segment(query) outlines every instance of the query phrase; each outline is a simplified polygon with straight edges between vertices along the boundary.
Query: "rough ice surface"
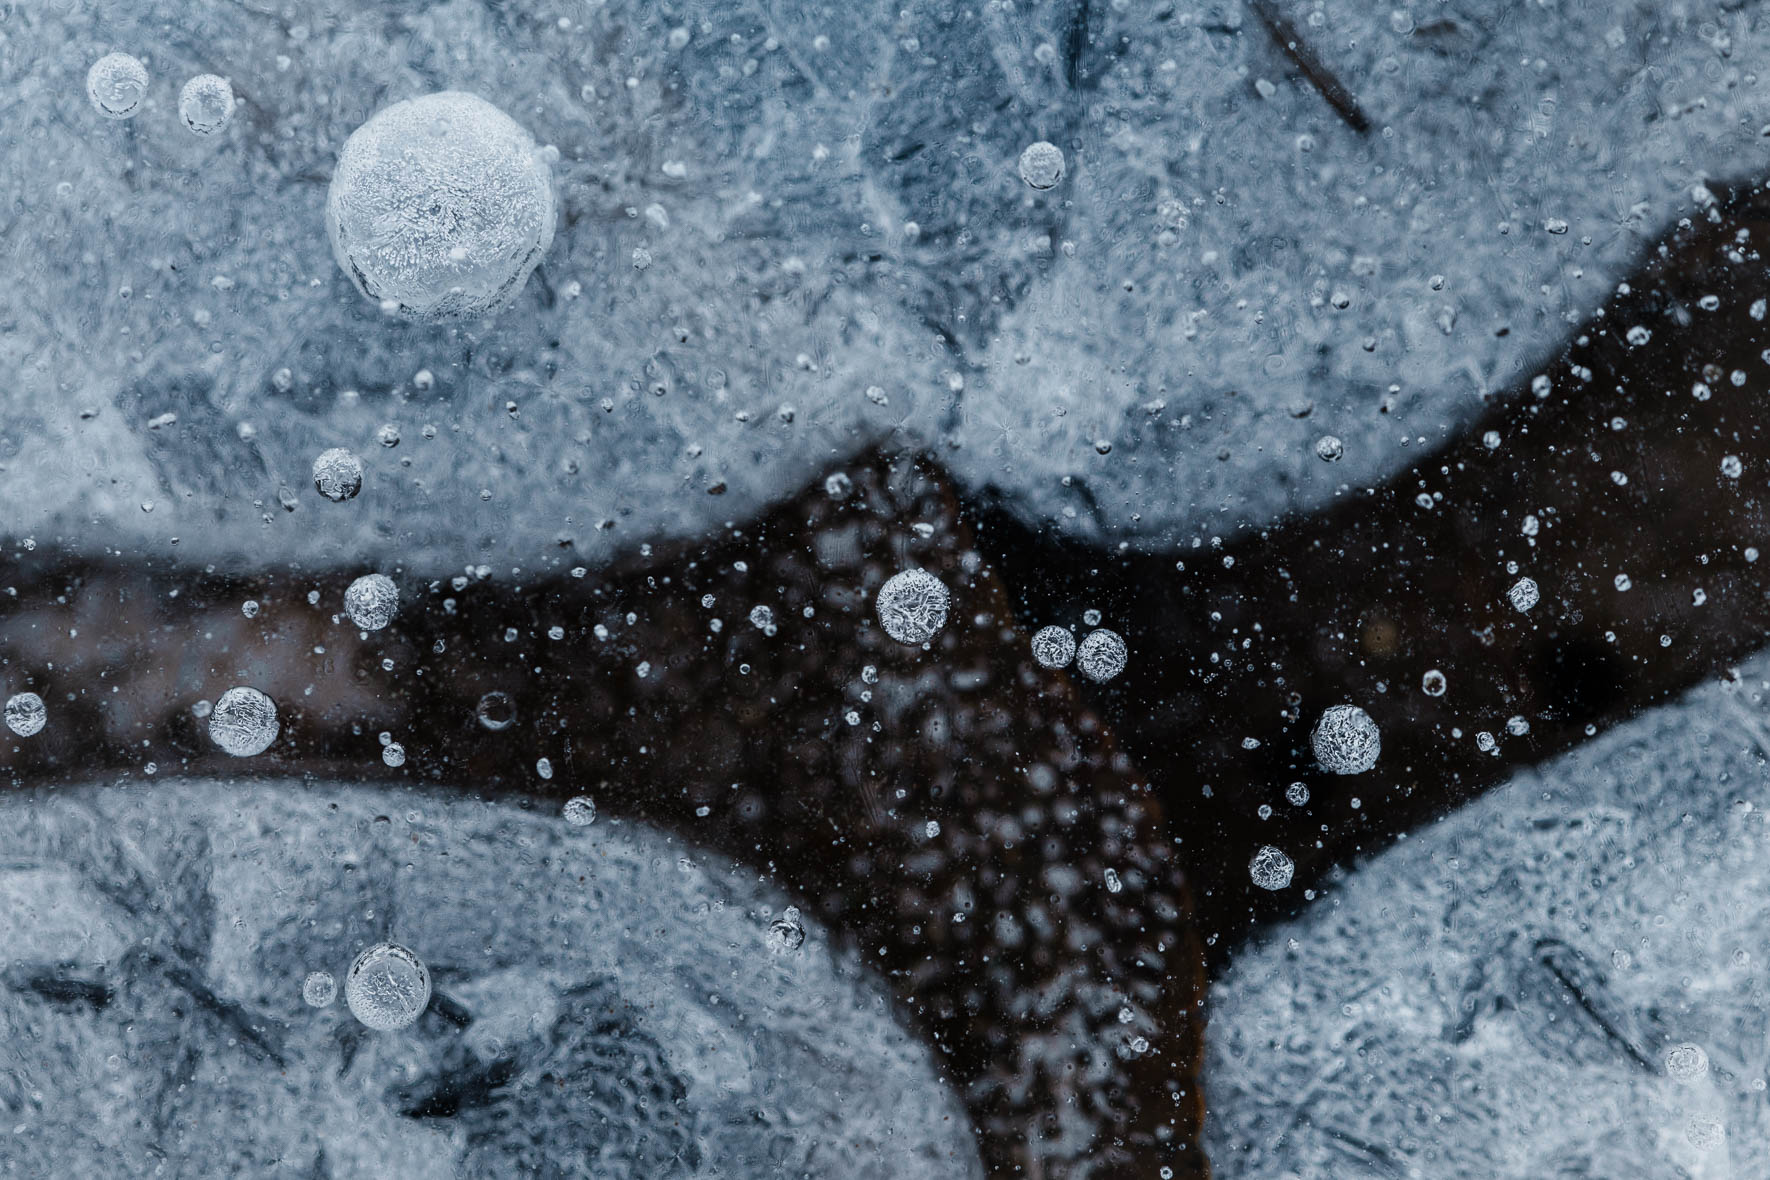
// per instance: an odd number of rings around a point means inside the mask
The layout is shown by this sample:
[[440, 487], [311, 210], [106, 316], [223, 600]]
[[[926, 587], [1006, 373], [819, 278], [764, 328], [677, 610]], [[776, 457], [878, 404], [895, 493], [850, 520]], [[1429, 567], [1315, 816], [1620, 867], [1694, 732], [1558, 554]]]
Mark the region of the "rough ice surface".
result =
[[[466, 798], [328, 784], [156, 781], [149, 791], [135, 786], [16, 791], [0, 797], [0, 1112], [6, 1118], [5, 1164], [19, 1176], [370, 1176], [396, 1180], [590, 1176], [603, 1180], [769, 1180], [813, 1175], [878, 1180], [981, 1180], [965, 1113], [924, 1044], [903, 1029], [861, 962], [815, 935], [791, 955], [770, 955], [760, 944], [761, 914], [782, 912], [787, 899], [724, 860], [698, 852], [687, 861], [680, 840], [632, 822], [571, 832], [548, 816]], [[397, 1033], [368, 1032], [341, 1006], [311, 1008], [294, 982], [319, 969], [342, 973], [366, 947], [389, 941], [421, 950], [435, 993], [418, 1022]]]
[[326, 225], [338, 264], [365, 295], [415, 319], [440, 320], [488, 315], [508, 303], [541, 260], [554, 236], [557, 214], [552, 174], [532, 136], [501, 110], [477, 95], [449, 91], [398, 102], [378, 112], [348, 138], [333, 173], [326, 208]]
[[1375, 766], [1380, 753], [1380, 731], [1373, 719], [1361, 708], [1346, 703], [1329, 707], [1321, 715], [1311, 733], [1311, 747], [1317, 760], [1323, 768], [1333, 774], [1350, 775], [1363, 773]]
[[276, 707], [271, 698], [260, 690], [247, 686], [236, 686], [225, 691], [215, 704], [209, 717], [209, 733], [215, 744], [231, 755], [242, 757], [254, 756], [263, 752], [275, 741], [280, 729]]
[[1254, 1180], [1305, 1177], [1629, 1177], [1641, 1180], [1714, 1180], [1770, 1175], [1770, 1112], [1762, 1092], [1770, 1066], [1770, 1001], [1763, 984], [1770, 939], [1770, 657], [1740, 667], [1738, 682], [1707, 684], [1498, 789], [1342, 876], [1299, 920], [1265, 931], [1213, 988], [1209, 1039], [1207, 1145], [1219, 1174]]
[[[0, 148], [0, 198], [22, 214], [8, 232], [8, 273], [29, 288], [0, 341], [0, 493], [19, 531], [89, 547], [123, 544], [198, 561], [237, 554], [305, 560], [400, 550], [416, 567], [452, 571], [468, 561], [586, 561], [657, 534], [696, 534], [748, 513], [826, 467], [830, 455], [882, 438], [933, 446], [973, 489], [997, 487], [1023, 512], [1085, 535], [1210, 536], [1324, 502], [1400, 468], [1479, 411], [1485, 395], [1523, 376], [1611, 289], [1652, 234], [1698, 206], [1697, 183], [1763, 168], [1758, 59], [1770, 51], [1770, 21], [1755, 6], [1471, 4], [1393, 25], [1390, 5], [1324, 0], [1300, 27], [1375, 124], [1359, 135], [1300, 80], [1244, 5], [850, 3], [640, 3], [557, 5], [314, 1], [295, 25], [222, 0], [99, 0], [85, 5], [15, 5], [0, 50], [10, 104]], [[324, 201], [344, 141], [382, 107], [444, 88], [486, 96], [557, 152], [558, 234], [537, 273], [497, 318], [444, 327], [399, 321], [359, 294], [331, 258]], [[161, 79], [225, 72], [250, 116], [228, 135], [193, 136], [161, 104], [118, 126], [80, 100], [96, 45], [144, 53]], [[384, 510], [318, 528], [276, 504], [321, 447], [368, 443], [390, 421], [408, 440], [371, 461]], [[1017, 156], [1039, 138], [1062, 146], [1068, 165], [1061, 185], [1041, 194], [1019, 178]], [[1347, 444], [1338, 464], [1314, 458], [1324, 431]], [[1263, 98], [1249, 76], [1282, 80]]]
[[372, 573], [354, 579], [345, 591], [344, 604], [347, 615], [355, 626], [365, 631], [383, 629], [391, 622], [397, 611], [399, 603], [398, 589], [392, 579], [380, 573]]

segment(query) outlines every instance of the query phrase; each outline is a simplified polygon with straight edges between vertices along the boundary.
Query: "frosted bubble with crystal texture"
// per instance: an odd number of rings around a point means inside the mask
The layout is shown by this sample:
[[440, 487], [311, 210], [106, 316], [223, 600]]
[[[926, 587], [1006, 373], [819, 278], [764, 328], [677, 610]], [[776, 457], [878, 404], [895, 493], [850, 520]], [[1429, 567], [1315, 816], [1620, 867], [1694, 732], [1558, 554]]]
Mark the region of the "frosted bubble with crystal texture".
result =
[[425, 964], [411, 951], [396, 944], [383, 943], [367, 948], [352, 964], [345, 983], [346, 1002], [352, 1014], [366, 1027], [379, 1031], [396, 1031], [412, 1025], [428, 1005], [431, 994], [430, 977]]
[[343, 448], [331, 448], [322, 452], [313, 462], [312, 477], [316, 490], [335, 503], [352, 499], [361, 492], [363, 469], [360, 459], [352, 452]]
[[270, 697], [255, 688], [240, 686], [228, 689], [216, 703], [209, 717], [209, 729], [212, 740], [227, 753], [240, 757], [254, 756], [261, 753], [273, 743], [280, 729], [276, 707]]
[[189, 130], [200, 135], [210, 135], [219, 131], [229, 123], [234, 112], [235, 98], [228, 79], [212, 74], [203, 74], [190, 78], [181, 89], [178, 106], [180, 118]]
[[1508, 601], [1514, 609], [1522, 613], [1533, 609], [1540, 600], [1540, 591], [1536, 582], [1529, 577], [1519, 578], [1507, 592]]
[[87, 76], [87, 92], [92, 105], [107, 118], [121, 120], [133, 117], [138, 111], [149, 84], [149, 76], [145, 67], [136, 57], [122, 53], [111, 53], [97, 60], [89, 69]]
[[1110, 629], [1099, 629], [1084, 637], [1079, 646], [1076, 659], [1079, 670], [1090, 679], [1102, 683], [1116, 678], [1126, 667], [1128, 656], [1128, 649], [1122, 637]]
[[1038, 141], [1025, 148], [1019, 158], [1018, 167], [1021, 178], [1030, 187], [1037, 190], [1047, 190], [1055, 186], [1062, 178], [1065, 168], [1065, 160], [1061, 149], [1048, 141]]
[[1034, 658], [1043, 668], [1058, 669], [1065, 667], [1075, 658], [1077, 642], [1073, 634], [1066, 628], [1054, 624], [1043, 628], [1033, 636], [1031, 647]]
[[1295, 866], [1290, 857], [1274, 846], [1265, 845], [1258, 850], [1250, 861], [1249, 870], [1253, 883], [1263, 889], [1275, 891], [1288, 887], [1293, 879]]
[[512, 299], [551, 245], [556, 225], [556, 200], [551, 169], [529, 133], [497, 107], [474, 95], [449, 90], [393, 104], [375, 114], [346, 140], [331, 181], [326, 208], [327, 228], [337, 262], [362, 293], [414, 319], [435, 320], [480, 316], [496, 311]]
[[344, 597], [345, 610], [352, 622], [362, 630], [378, 630], [386, 627], [392, 620], [398, 608], [398, 591], [392, 580], [383, 574], [375, 573], [356, 578], [346, 590]]
[[806, 933], [799, 910], [795, 907], [787, 907], [782, 916], [772, 921], [765, 935], [765, 942], [771, 953], [782, 954], [799, 949], [805, 941]]
[[927, 642], [946, 624], [951, 596], [944, 584], [926, 570], [910, 569], [899, 572], [885, 582], [875, 599], [878, 616], [887, 634], [900, 643], [917, 645]]
[[330, 1006], [336, 998], [337, 988], [335, 978], [328, 972], [316, 971], [308, 974], [303, 983], [302, 996], [305, 1003], [314, 1008], [324, 1008]]
[[567, 801], [562, 810], [562, 816], [569, 825], [576, 827], [586, 827], [594, 823], [596, 816], [596, 807], [593, 799], [588, 796], [577, 796]]
[[1311, 735], [1312, 750], [1323, 768], [1334, 774], [1347, 775], [1362, 773], [1375, 766], [1380, 752], [1380, 733], [1376, 724], [1363, 709], [1350, 705], [1336, 705], [1324, 711]]
[[6, 726], [16, 735], [22, 737], [32, 736], [41, 731], [46, 723], [46, 707], [40, 696], [32, 691], [12, 695], [6, 702], [4, 708], [4, 718]]

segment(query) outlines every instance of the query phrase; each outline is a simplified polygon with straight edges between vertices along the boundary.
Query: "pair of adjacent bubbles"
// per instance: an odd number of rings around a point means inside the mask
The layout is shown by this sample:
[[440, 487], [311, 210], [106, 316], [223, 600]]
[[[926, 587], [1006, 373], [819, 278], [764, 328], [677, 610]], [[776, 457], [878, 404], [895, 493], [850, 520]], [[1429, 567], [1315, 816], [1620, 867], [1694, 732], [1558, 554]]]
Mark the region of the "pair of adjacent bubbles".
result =
[[[398, 1031], [413, 1025], [430, 1003], [432, 991], [428, 968], [413, 951], [394, 943], [380, 943], [366, 949], [354, 960], [346, 975], [344, 989], [346, 1004], [353, 1016], [364, 1026], [377, 1031]], [[335, 1001], [339, 989], [332, 973], [316, 970], [305, 977], [302, 989], [303, 1001], [315, 1008], [327, 1008]]]
[[1042, 667], [1055, 670], [1067, 667], [1073, 660], [1081, 673], [1097, 683], [1104, 683], [1117, 677], [1124, 669], [1128, 661], [1128, 649], [1124, 640], [1117, 632], [1096, 626], [1101, 620], [1100, 612], [1088, 609], [1083, 616], [1084, 624], [1095, 628], [1078, 642], [1071, 629], [1054, 624], [1045, 626], [1034, 635], [1031, 642], [1031, 650], [1035, 659]]
[[[270, 747], [281, 730], [275, 702], [265, 692], [249, 686], [236, 686], [227, 690], [207, 711], [211, 739], [224, 751], [237, 757], [256, 756]], [[364, 631], [383, 629], [391, 622], [398, 609], [399, 596], [396, 584], [384, 574], [374, 573], [356, 578], [346, 590], [344, 596], [345, 612], [355, 626]], [[388, 755], [398, 747], [391, 743], [383, 754], [389, 765], [403, 763], [403, 749], [398, 750], [397, 761]], [[199, 705], [199, 716], [204, 715], [203, 706]]]
[[[87, 74], [87, 92], [92, 105], [101, 115], [114, 120], [131, 120], [138, 112], [150, 87], [150, 76], [144, 64], [134, 56], [114, 51], [94, 62]], [[227, 78], [212, 74], [200, 74], [188, 80], [181, 89], [178, 104], [180, 118], [189, 130], [200, 135], [211, 135], [225, 127], [231, 119], [237, 101]]]

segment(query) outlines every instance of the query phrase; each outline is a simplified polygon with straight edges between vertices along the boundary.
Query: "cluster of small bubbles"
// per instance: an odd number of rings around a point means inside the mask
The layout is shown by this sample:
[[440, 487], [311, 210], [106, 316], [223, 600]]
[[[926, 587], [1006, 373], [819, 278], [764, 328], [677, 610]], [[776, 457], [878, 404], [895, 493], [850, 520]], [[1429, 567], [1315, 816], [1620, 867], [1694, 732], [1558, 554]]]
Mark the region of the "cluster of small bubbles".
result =
[[553, 767], [549, 758], [542, 757], [537, 759], [535, 766], [538, 776], [544, 780], [550, 780], [553, 775]]
[[1496, 431], [1490, 430], [1485, 432], [1482, 437], [1483, 444], [1488, 450], [1497, 449], [1501, 444], [1502, 440], [1500, 434]]
[[949, 592], [943, 583], [931, 573], [917, 567], [899, 572], [886, 581], [877, 594], [875, 605], [880, 622], [889, 636], [900, 643], [916, 645], [928, 642], [946, 623], [950, 600]]
[[1304, 806], [1310, 798], [1307, 786], [1303, 782], [1297, 781], [1291, 783], [1286, 789], [1286, 800], [1294, 806]]
[[806, 935], [800, 912], [796, 907], [788, 906], [781, 917], [774, 919], [767, 929], [764, 940], [768, 951], [778, 955], [797, 950], [803, 945]]
[[1048, 625], [1037, 632], [1033, 637], [1031, 643], [1032, 654], [1039, 665], [1048, 669], [1059, 669], [1067, 666], [1074, 659], [1077, 647], [1076, 639], [1068, 629], [1057, 625]]
[[150, 83], [147, 69], [136, 57], [115, 51], [98, 59], [89, 69], [86, 80], [88, 96], [93, 106], [105, 117], [118, 120], [131, 118], [138, 110]]
[[1107, 891], [1112, 894], [1116, 894], [1122, 891], [1123, 887], [1122, 881], [1115, 869], [1109, 867], [1104, 870], [1104, 880]]
[[336, 981], [330, 973], [323, 971], [310, 972], [305, 978], [302, 987], [302, 997], [305, 1003], [314, 1008], [324, 1008], [329, 1006], [335, 1001], [337, 990]]
[[401, 440], [401, 435], [397, 426], [392, 423], [386, 423], [377, 429], [375, 437], [377, 442], [384, 448], [390, 449], [398, 446]]
[[1128, 649], [1122, 637], [1110, 629], [1098, 629], [1085, 636], [1077, 648], [1076, 663], [1079, 670], [1092, 681], [1103, 683], [1112, 680], [1124, 670], [1128, 659]]
[[940, 835], [941, 829], [940, 823], [936, 820], [928, 820], [924, 826], [924, 833], [926, 837], [931, 840], [936, 838]]
[[1312, 750], [1323, 768], [1334, 774], [1347, 775], [1362, 773], [1370, 769], [1376, 764], [1380, 751], [1380, 733], [1374, 720], [1361, 708], [1351, 705], [1335, 705], [1324, 711], [1311, 734]]
[[347, 1005], [356, 1019], [368, 1028], [379, 1031], [396, 1031], [412, 1025], [427, 1007], [431, 996], [431, 984], [427, 967], [413, 952], [397, 944], [383, 943], [370, 947], [360, 954], [349, 969], [344, 988]]
[[1435, 669], [1430, 669], [1423, 674], [1421, 684], [1422, 692], [1431, 697], [1439, 697], [1444, 695], [1447, 689], [1447, 678], [1442, 671]]
[[1249, 864], [1250, 877], [1255, 885], [1266, 890], [1275, 891], [1286, 888], [1292, 881], [1295, 869], [1294, 863], [1282, 850], [1270, 845], [1263, 845], [1256, 851]]
[[1650, 330], [1643, 326], [1637, 325], [1629, 328], [1625, 334], [1626, 341], [1632, 346], [1642, 346], [1649, 342], [1651, 335]]
[[1316, 442], [1314, 447], [1315, 453], [1320, 460], [1327, 462], [1337, 462], [1344, 456], [1344, 444], [1338, 437], [1331, 435], [1323, 435]]
[[27, 691], [12, 695], [4, 704], [4, 720], [7, 727], [17, 736], [26, 737], [35, 735], [45, 727], [47, 717], [45, 703], [37, 693]]
[[316, 489], [329, 500], [336, 503], [352, 499], [360, 492], [363, 478], [363, 466], [356, 455], [345, 448], [331, 448], [322, 452], [313, 462], [312, 477]]
[[382, 758], [384, 764], [391, 768], [397, 768], [404, 765], [406, 758], [406, 751], [401, 743], [389, 741], [382, 749]]
[[497, 732], [506, 729], [514, 722], [516, 714], [514, 703], [507, 693], [497, 690], [493, 690], [483, 695], [476, 707], [476, 716], [480, 724], [489, 731]]
[[384, 574], [374, 573], [356, 578], [345, 591], [344, 598], [345, 611], [355, 626], [364, 631], [381, 630], [392, 621], [398, 606], [398, 590], [393, 581]]
[[831, 499], [839, 501], [847, 498], [852, 494], [854, 485], [851, 478], [843, 472], [836, 472], [827, 477], [824, 485], [826, 493]]
[[1529, 577], [1522, 577], [1517, 580], [1507, 592], [1507, 598], [1511, 606], [1519, 612], [1528, 612], [1540, 602], [1540, 593], [1537, 583]]
[[1668, 1076], [1678, 1081], [1693, 1081], [1709, 1072], [1709, 1059], [1705, 1050], [1696, 1044], [1685, 1043], [1676, 1046], [1667, 1052], [1664, 1062], [1665, 1071]]
[[223, 693], [214, 706], [209, 719], [209, 730], [212, 740], [227, 753], [240, 757], [253, 756], [263, 752], [275, 741], [280, 729], [276, 707], [270, 697], [257, 689], [245, 686], [236, 686]]
[[1065, 159], [1062, 151], [1054, 144], [1041, 140], [1028, 145], [1019, 156], [1018, 169], [1022, 180], [1030, 187], [1036, 190], [1047, 190], [1055, 186], [1062, 178], [1065, 168]]
[[212, 74], [200, 74], [189, 79], [181, 89], [178, 106], [180, 116], [188, 130], [200, 135], [211, 135], [225, 127], [231, 119], [235, 105], [235, 98], [228, 79]]
[[393, 313], [429, 320], [478, 316], [500, 309], [520, 288], [552, 242], [558, 212], [549, 160], [526, 130], [493, 105], [473, 95], [449, 91], [397, 102], [379, 111], [349, 136], [340, 154], [327, 194], [326, 223], [336, 261], [362, 293]]
[[1734, 455], [1728, 455], [1723, 457], [1720, 465], [1720, 469], [1724, 477], [1731, 479], [1738, 479], [1743, 473], [1743, 464], [1739, 457]]
[[1505, 722], [1505, 730], [1512, 736], [1522, 736], [1528, 733], [1530, 729], [1529, 721], [1521, 715], [1514, 715]]
[[747, 618], [753, 627], [769, 635], [775, 634], [777, 629], [771, 608], [764, 604], [758, 604], [752, 608]]
[[569, 799], [562, 808], [562, 816], [568, 824], [574, 827], [586, 827], [594, 823], [596, 816], [596, 807], [592, 798], [586, 795], [580, 795]]

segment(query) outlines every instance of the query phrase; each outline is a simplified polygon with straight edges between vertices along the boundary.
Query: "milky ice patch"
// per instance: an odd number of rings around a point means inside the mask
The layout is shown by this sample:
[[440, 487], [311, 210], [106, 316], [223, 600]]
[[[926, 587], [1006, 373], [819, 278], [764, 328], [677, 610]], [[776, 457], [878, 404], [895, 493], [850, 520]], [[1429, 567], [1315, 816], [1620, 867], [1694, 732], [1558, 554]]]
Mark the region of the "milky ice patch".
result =
[[[417, 570], [455, 570], [467, 562], [576, 564], [661, 535], [694, 534], [754, 511], [872, 441], [934, 446], [970, 489], [997, 487], [1014, 510], [1087, 536], [1223, 534], [1383, 478], [1471, 419], [1489, 394], [1523, 378], [1613, 287], [1653, 234], [1701, 205], [1700, 180], [1751, 172], [1766, 159], [1747, 64], [1770, 49], [1761, 13], [1478, 4], [1398, 21], [1388, 7], [1327, 0], [1303, 28], [1323, 63], [1353, 89], [1374, 126], [1360, 135], [1299, 80], [1261, 97], [1247, 81], [1278, 69], [1280, 49], [1240, 4], [1160, 5], [1031, 3], [973, 13], [915, 4], [737, 6], [694, 0], [672, 9], [622, 0], [561, 14], [532, 0], [402, 7], [318, 0], [295, 27], [221, 0], [18, 9], [0, 46], [12, 104], [0, 153], [0, 198], [17, 212], [5, 265], [21, 291], [0, 354], [10, 378], [0, 400], [0, 488], [17, 531], [92, 549], [118, 544], [191, 559], [362, 559], [396, 546]], [[348, 140], [382, 109], [444, 90], [493, 101], [548, 155], [559, 215], [554, 240], [522, 284], [436, 275], [365, 298], [331, 256], [324, 209]], [[242, 107], [228, 135], [192, 136], [166, 100], [119, 124], [84, 101], [95, 45], [145, 54], [161, 84], [224, 69]], [[308, 457], [333, 446], [374, 453], [375, 511], [326, 517], [298, 495]], [[1028, 188], [1018, 157], [1040, 140], [1061, 146], [1065, 173], [1053, 189]], [[455, 311], [512, 299], [503, 313], [436, 326], [399, 313], [473, 290]], [[395, 452], [368, 446], [387, 423], [407, 439]], [[1337, 464], [1314, 457], [1324, 433], [1345, 442]], [[493, 269], [510, 279], [530, 262], [519, 249]]]
[[1219, 1171], [1252, 1180], [1298, 1176], [1629, 1176], [1652, 1180], [1765, 1175], [1770, 1169], [1770, 1128], [1761, 1087], [1770, 1063], [1770, 1007], [1761, 985], [1770, 933], [1770, 777], [1770, 659], [1759, 657], [1741, 669], [1737, 684], [1707, 684], [1492, 792], [1336, 879], [1298, 920], [1265, 931], [1212, 989], [1206, 1144]]

